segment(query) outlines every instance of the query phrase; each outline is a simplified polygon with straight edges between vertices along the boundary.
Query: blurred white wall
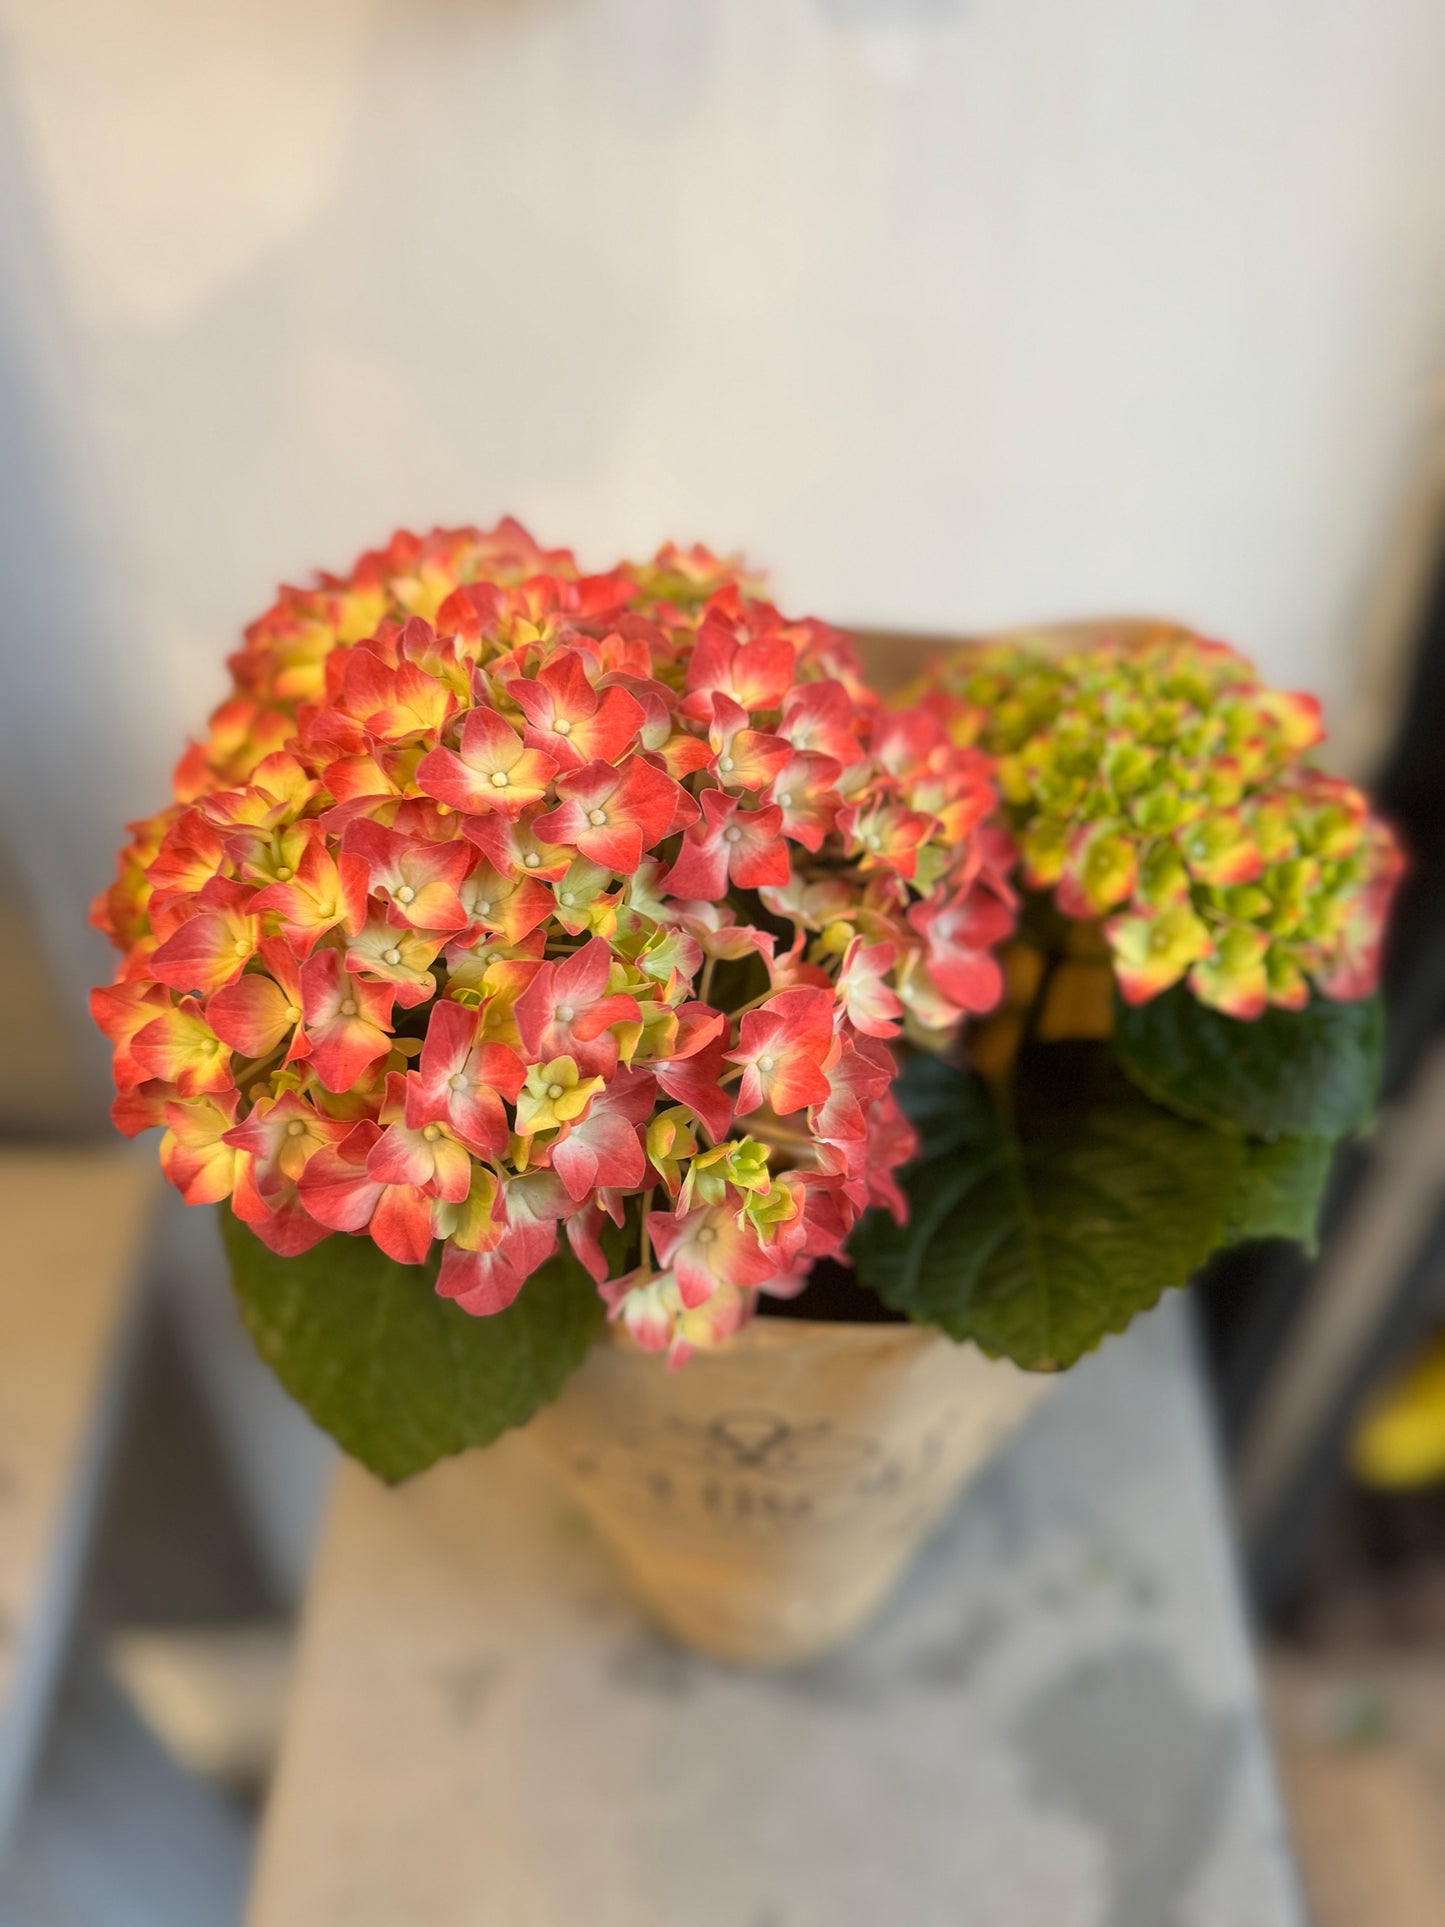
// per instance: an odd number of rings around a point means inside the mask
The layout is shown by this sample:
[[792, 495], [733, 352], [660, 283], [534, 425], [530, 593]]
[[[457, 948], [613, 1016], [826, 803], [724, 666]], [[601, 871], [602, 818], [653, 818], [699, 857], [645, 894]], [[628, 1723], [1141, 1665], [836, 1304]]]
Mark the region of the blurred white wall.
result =
[[157, 805], [182, 736], [221, 691], [221, 652], [282, 576], [339, 564], [401, 522], [489, 518], [509, 508], [598, 563], [675, 533], [770, 560], [787, 603], [855, 621], [950, 628], [1123, 608], [1173, 611], [1241, 642], [1282, 679], [1314, 684], [1344, 708], [1363, 601], [1426, 418], [1445, 314], [1445, 8], [1434, 0], [382, 0], [0, 0], [0, 565], [4, 691], [0, 808], [74, 987], [105, 964], [78, 931], [83, 902], [106, 874], [119, 819]]

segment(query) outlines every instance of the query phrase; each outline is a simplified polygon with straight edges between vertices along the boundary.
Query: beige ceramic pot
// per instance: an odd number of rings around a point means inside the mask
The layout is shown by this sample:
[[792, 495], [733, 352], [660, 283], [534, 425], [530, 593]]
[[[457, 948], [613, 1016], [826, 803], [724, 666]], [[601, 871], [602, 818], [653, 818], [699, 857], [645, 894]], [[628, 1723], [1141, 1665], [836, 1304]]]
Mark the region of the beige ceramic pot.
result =
[[540, 1412], [528, 1430], [614, 1551], [640, 1600], [669, 1632], [693, 1647], [725, 1659], [755, 1665], [783, 1665], [817, 1656], [845, 1642], [883, 1602], [908, 1561], [966, 1482], [1031, 1411], [1051, 1382], [918, 1327], [760, 1318], [719, 1349], [696, 1354], [677, 1372], [617, 1336], [597, 1346], [556, 1405]]

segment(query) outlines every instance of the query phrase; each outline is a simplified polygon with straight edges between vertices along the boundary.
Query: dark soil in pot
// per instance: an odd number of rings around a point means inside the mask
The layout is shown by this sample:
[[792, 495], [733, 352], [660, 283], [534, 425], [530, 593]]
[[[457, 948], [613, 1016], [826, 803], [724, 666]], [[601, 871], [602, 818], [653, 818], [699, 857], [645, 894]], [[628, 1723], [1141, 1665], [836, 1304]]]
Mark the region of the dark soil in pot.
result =
[[874, 1292], [862, 1286], [852, 1268], [834, 1259], [822, 1259], [814, 1266], [806, 1286], [797, 1296], [785, 1299], [760, 1294], [758, 1305], [759, 1316], [855, 1324], [898, 1324], [907, 1322], [905, 1316], [884, 1305]]

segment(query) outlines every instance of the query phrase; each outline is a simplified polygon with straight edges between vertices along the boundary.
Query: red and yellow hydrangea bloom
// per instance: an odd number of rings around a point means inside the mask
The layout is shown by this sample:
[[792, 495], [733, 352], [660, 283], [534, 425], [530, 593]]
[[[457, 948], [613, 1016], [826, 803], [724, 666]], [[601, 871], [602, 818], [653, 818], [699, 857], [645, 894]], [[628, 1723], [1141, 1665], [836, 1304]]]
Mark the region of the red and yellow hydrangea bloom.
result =
[[1002, 988], [994, 952], [1015, 918], [988, 757], [921, 709], [890, 714], [866, 686], [846, 637], [816, 621], [786, 619], [739, 570], [696, 548], [590, 576], [507, 521], [495, 529], [400, 534], [345, 575], [283, 592], [231, 660], [234, 688], [176, 770], [174, 803], [134, 829], [95, 918], [124, 954], [116, 982], [94, 994], [94, 1015], [114, 1046], [120, 1128], [162, 1127], [162, 1166], [188, 1200], [229, 1205], [278, 1254], [298, 1254], [333, 1232], [368, 1237], [398, 1262], [421, 1263], [442, 1243], [437, 1289], [477, 1315], [503, 1309], [566, 1237], [617, 1315], [642, 1343], [679, 1355], [735, 1331], [762, 1292], [793, 1292], [818, 1258], [836, 1255], [867, 1205], [903, 1206], [893, 1175], [915, 1143], [892, 1095], [894, 1037], [945, 1044], [965, 1014], [989, 1009]]
[[1318, 704], [1308, 696], [1271, 690], [1237, 652], [1184, 630], [1163, 625], [1079, 644], [1068, 636], [961, 648], [931, 665], [921, 699], [960, 745], [982, 747], [995, 759], [1005, 818], [1019, 851], [1021, 880], [1070, 918], [1101, 920], [1121, 995], [1143, 1004], [1183, 979], [1202, 1002], [1239, 1019], [1256, 1018], [1269, 1006], [1301, 1009], [1315, 990], [1344, 1002], [1368, 995], [1377, 987], [1384, 922], [1402, 865], [1398, 845], [1357, 788], [1316, 768], [1310, 754], [1323, 738]]

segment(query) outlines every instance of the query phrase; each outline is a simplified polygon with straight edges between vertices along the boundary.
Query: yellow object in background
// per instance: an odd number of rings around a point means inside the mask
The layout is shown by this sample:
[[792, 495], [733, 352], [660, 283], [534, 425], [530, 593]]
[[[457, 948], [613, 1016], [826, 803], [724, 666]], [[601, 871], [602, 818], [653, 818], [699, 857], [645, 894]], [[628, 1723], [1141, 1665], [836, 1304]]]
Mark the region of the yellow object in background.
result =
[[1364, 1484], [1387, 1489], [1406, 1489], [1445, 1480], [1445, 1333], [1440, 1333], [1408, 1370], [1376, 1400], [1357, 1427], [1350, 1449], [1351, 1468]]

